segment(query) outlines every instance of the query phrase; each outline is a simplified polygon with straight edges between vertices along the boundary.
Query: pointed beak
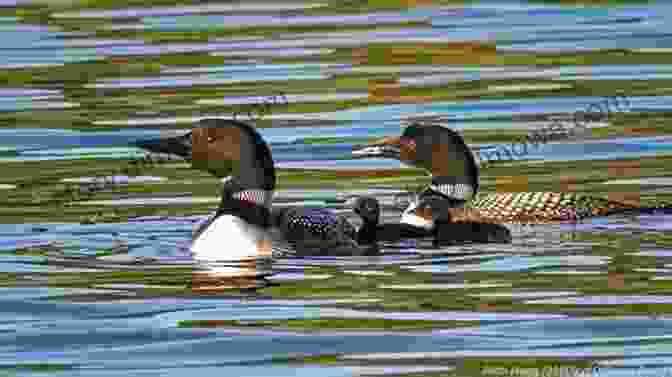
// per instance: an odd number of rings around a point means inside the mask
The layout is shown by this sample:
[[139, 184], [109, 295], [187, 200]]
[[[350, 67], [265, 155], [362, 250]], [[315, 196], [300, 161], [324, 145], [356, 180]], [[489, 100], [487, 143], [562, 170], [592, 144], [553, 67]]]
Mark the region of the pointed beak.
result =
[[191, 160], [192, 153], [191, 132], [189, 132], [181, 136], [150, 139], [136, 141], [133, 145], [153, 153], [161, 153], [173, 155], [180, 157], [186, 160]]
[[364, 158], [387, 158], [400, 159], [400, 137], [389, 137], [367, 144], [353, 146], [352, 157], [357, 159]]

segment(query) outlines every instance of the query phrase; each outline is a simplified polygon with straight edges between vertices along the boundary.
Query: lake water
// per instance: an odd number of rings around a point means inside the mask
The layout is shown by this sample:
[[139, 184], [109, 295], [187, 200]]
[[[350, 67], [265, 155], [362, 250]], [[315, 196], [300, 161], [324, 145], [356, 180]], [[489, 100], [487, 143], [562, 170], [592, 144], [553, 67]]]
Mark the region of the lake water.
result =
[[[0, 85], [0, 160], [5, 178], [0, 182], [8, 199], [1, 210], [39, 211], [39, 206], [9, 200], [22, 197], [21, 166], [38, 175], [61, 171], [64, 179], [97, 175], [95, 164], [143, 156], [143, 152], [128, 145], [139, 139], [157, 137], [206, 116], [231, 114], [231, 106], [253, 103], [270, 92], [287, 92], [286, 105], [263, 117], [281, 127], [259, 129], [280, 168], [334, 170], [406, 169], [398, 161], [385, 159], [351, 160], [351, 147], [365, 139], [397, 135], [405, 122], [426, 118], [465, 132], [498, 133], [533, 129], [559, 114], [569, 115], [618, 92], [627, 98], [627, 106], [611, 109], [610, 118], [592, 126], [597, 131], [615, 129], [611, 116], [635, 116], [652, 121], [618, 127], [649, 127], [658, 133], [602, 138], [559, 140], [517, 157], [512, 166], [540, 166], [538, 176], [558, 180], [572, 173], [543, 169], [544, 163], [575, 163], [577, 171], [605, 161], [655, 157], [663, 159], [672, 154], [672, 141], [663, 124], [672, 105], [670, 5], [660, 0], [646, 5], [574, 6], [513, 2], [484, 2], [455, 6], [423, 6], [401, 10], [377, 9], [355, 14], [313, 3], [249, 3], [86, 10], [55, 3], [48, 9], [16, 1], [0, 1], [0, 74], [12, 79]], [[672, 216], [664, 214], [595, 218], [579, 224], [512, 226], [513, 244], [436, 247], [426, 239], [381, 244], [379, 255], [364, 257], [276, 258], [251, 270], [269, 274], [255, 285], [210, 291], [194, 290], [192, 283], [201, 278], [187, 250], [193, 229], [207, 214], [189, 207], [190, 199], [216, 207], [218, 198], [195, 195], [171, 197], [156, 192], [157, 205], [184, 207], [180, 216], [141, 215], [129, 221], [82, 224], [45, 216], [45, 222], [26, 223], [19, 214], [0, 226], [0, 368], [14, 375], [151, 376], [216, 375], [249, 376], [661, 376], [672, 375]], [[278, 189], [275, 202], [326, 207], [354, 219], [347, 200], [367, 192], [383, 202], [384, 223], [398, 221], [401, 211], [394, 199], [404, 188], [348, 189]], [[459, 63], [469, 53], [436, 54], [436, 62], [412, 54], [410, 63], [394, 53], [387, 64], [378, 64], [371, 49], [369, 64], [357, 64], [357, 50], [372, 45], [426, 46], [454, 43], [490, 43], [511, 62]], [[669, 167], [643, 167], [636, 177], [586, 178], [608, 195], [611, 185], [630, 185], [648, 196], [672, 193]], [[396, 79], [396, 90], [412, 90], [405, 100], [377, 103], [368, 87], [381, 77]], [[94, 197], [88, 206], [135, 208], [151, 201], [153, 193], [135, 198]], [[589, 60], [611, 48], [651, 61], [591, 64]], [[504, 145], [495, 139], [469, 143], [476, 150], [493, 150]], [[523, 61], [527, 54], [560, 62], [547, 66]], [[230, 266], [234, 278], [250, 270], [250, 266]], [[337, 104], [369, 100], [363, 105], [340, 110]], [[73, 161], [73, 172], [58, 170], [58, 162]], [[42, 172], [29, 162], [49, 164]], [[414, 92], [431, 100], [413, 101]], [[343, 88], [328, 86], [342, 79]], [[195, 40], [196, 30], [208, 38]]]

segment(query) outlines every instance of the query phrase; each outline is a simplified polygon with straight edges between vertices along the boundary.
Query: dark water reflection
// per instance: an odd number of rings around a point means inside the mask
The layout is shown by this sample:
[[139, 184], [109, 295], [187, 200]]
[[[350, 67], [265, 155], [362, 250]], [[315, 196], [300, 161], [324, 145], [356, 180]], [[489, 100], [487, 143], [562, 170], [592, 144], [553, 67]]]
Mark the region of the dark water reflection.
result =
[[[177, 217], [140, 217], [124, 223], [85, 224], [71, 223], [0, 224], [0, 368], [17, 375], [132, 375], [331, 376], [392, 375], [453, 371], [458, 375], [513, 375], [501, 367], [537, 358], [560, 375], [583, 359], [596, 362], [599, 369], [582, 364], [585, 376], [665, 376], [672, 364], [670, 315], [672, 267], [669, 214], [595, 219], [580, 224], [511, 226], [514, 242], [509, 245], [467, 245], [436, 247], [427, 239], [380, 244], [380, 254], [371, 256], [294, 258], [276, 244], [274, 257], [214, 267], [195, 262], [188, 249], [192, 230], [210, 214], [200, 212]], [[451, 61], [360, 64], [351, 50], [383, 43], [494, 43], [498, 53], [578, 53], [613, 48], [626, 53], [656, 53], [664, 57], [672, 45], [669, 3], [661, 1], [642, 6], [574, 6], [483, 1], [462, 7], [425, 7], [339, 16], [312, 3], [246, 3], [98, 10], [46, 9], [37, 17], [24, 19], [24, 13], [0, 17], [0, 67], [9, 81], [0, 88], [0, 163], [11, 169], [26, 161], [90, 159], [125, 159], [143, 154], [127, 145], [137, 139], [157, 137], [206, 116], [224, 116], [217, 106], [248, 104], [267, 93], [248, 94], [248, 86], [313, 85], [344, 80], [347, 88], [308, 88], [301, 94], [288, 94], [288, 101], [315, 111], [267, 114], [277, 127], [261, 129], [279, 168], [363, 169], [400, 168], [398, 160], [348, 160], [352, 145], [369, 138], [397, 135], [403, 122], [427, 117], [458, 129], [501, 131], [539, 127], [552, 115], [570, 114], [602, 99], [590, 85], [609, 93], [634, 80], [656, 88], [628, 95], [628, 107], [613, 110], [619, 114], [667, 114], [672, 104], [668, 84], [672, 66], [651, 56], [652, 64], [626, 63], [591, 66], [572, 58], [567, 65], [538, 65], [531, 59], [509, 64], [480, 66], [451, 64], [463, 54], [448, 50]], [[521, 157], [535, 162], [605, 160], [670, 155], [670, 136], [550, 143]], [[471, 98], [498, 94], [498, 98], [376, 104], [339, 111], [321, 109], [337, 102], [370, 101], [369, 84], [357, 88], [362, 78], [393, 75], [403, 90], [447, 90]], [[336, 190], [280, 192], [276, 205], [319, 205], [352, 217], [342, 198], [363, 193]], [[398, 221], [400, 210], [391, 203], [396, 191], [369, 191], [384, 203], [385, 222]], [[176, 102], [163, 102], [162, 93], [143, 109], [135, 103], [145, 89], [185, 95]], [[115, 74], [79, 75], [80, 63], [118, 63]], [[149, 202], [132, 198], [92, 202], [101, 207], [141, 207]], [[660, 177], [636, 181], [661, 193], [669, 192], [670, 181]], [[220, 33], [198, 41], [179, 39], [182, 32], [194, 30]], [[74, 75], [62, 81], [49, 70], [27, 75], [23, 68], [57, 68]], [[272, 28], [253, 35], [226, 35], [242, 26]], [[174, 201], [217, 204], [217, 198], [172, 197]], [[83, 123], [111, 129], [78, 131], [64, 128]], [[132, 59], [146, 59], [151, 72], [137, 71]], [[29, 2], [0, 0], [3, 11]], [[515, 375], [541, 375], [542, 369], [530, 367]], [[293, 30], [288, 27], [317, 25], [327, 30]], [[221, 96], [191, 93], [221, 88]], [[16, 185], [8, 182], [0, 185], [11, 196]], [[472, 147], [485, 149], [498, 147], [489, 143]], [[464, 367], [464, 361], [478, 362], [477, 367]], [[614, 126], [607, 119], [598, 129]], [[219, 58], [214, 65], [198, 61]], [[519, 85], [520, 80], [544, 81]], [[49, 26], [34, 23], [48, 18]]]
[[[124, 279], [111, 278], [110, 272], [133, 271], [157, 272], [192, 265], [185, 250], [193, 225], [204, 217], [189, 217], [170, 219], [142, 219], [126, 224], [40, 224], [41, 232], [36, 234], [34, 225], [6, 225], [2, 227], [3, 239], [34, 245], [36, 251], [48, 240], [58, 240], [72, 249], [68, 254], [63, 247], [42, 257], [17, 255], [3, 262], [6, 272], [19, 273], [11, 288], [1, 289], [0, 337], [7, 346], [0, 350], [0, 360], [7, 365], [27, 365], [48, 362], [65, 370], [51, 373], [95, 375], [109, 375], [132, 369], [134, 374], [182, 375], [192, 369], [196, 373], [233, 373], [244, 376], [283, 375], [291, 368], [283, 360], [292, 355], [341, 355], [336, 364], [320, 367], [298, 364], [296, 373], [342, 376], [359, 375], [361, 366], [403, 371], [415, 364], [409, 359], [423, 359], [422, 367], [449, 366], [462, 359], [537, 357], [559, 360], [594, 359], [627, 364], [641, 358], [652, 372], [669, 364], [670, 320], [665, 316], [654, 318], [638, 315], [601, 318], [592, 316], [590, 311], [573, 314], [539, 312], [539, 303], [586, 306], [669, 303], [672, 299], [663, 292], [656, 295], [585, 295], [579, 291], [567, 292], [572, 283], [545, 289], [511, 290], [517, 283], [504, 275], [491, 281], [467, 282], [459, 278], [460, 271], [538, 273], [556, 271], [569, 278], [573, 269], [605, 276], [614, 257], [595, 255], [594, 242], [565, 239], [561, 227], [575, 235], [598, 234], [605, 229], [613, 235], [635, 230], [658, 234], [665, 231], [669, 218], [602, 219], [573, 226], [514, 227], [514, 245], [482, 245], [435, 248], [418, 240], [383, 246], [381, 256], [350, 258], [278, 258], [271, 265], [275, 276], [294, 276], [273, 281], [278, 287], [295, 282], [327, 282], [342, 273], [378, 285], [377, 293], [367, 299], [356, 294], [350, 298], [296, 299], [267, 298], [262, 291], [225, 298], [188, 288], [177, 296], [169, 292], [185, 284], [177, 283], [187, 275], [173, 275], [177, 281], [133, 283], [131, 275]], [[387, 295], [405, 291], [411, 295], [418, 290], [430, 289], [450, 295], [462, 291], [487, 297], [494, 289], [521, 303], [519, 312], [459, 311], [372, 311], [356, 307], [385, 302]], [[427, 330], [359, 329], [305, 331], [298, 329], [240, 327], [186, 328], [178, 326], [185, 321], [212, 320], [240, 321], [325, 320], [332, 319], [383, 319], [389, 321], [480, 321], [478, 325], [461, 329]], [[433, 274], [432, 282], [400, 277], [403, 270]], [[120, 240], [129, 246], [115, 255], [92, 257], [101, 249], [109, 250]], [[88, 274], [84, 281], [58, 278], [73, 273]], [[392, 284], [375, 283], [384, 267]], [[599, 375], [618, 376], [621, 371], [604, 366]], [[661, 247], [641, 245], [637, 252], [661, 251]], [[384, 208], [387, 222], [399, 214], [392, 208]], [[76, 286], [58, 288], [65, 282]], [[329, 266], [337, 270], [318, 271]], [[372, 271], [369, 275], [352, 271]]]

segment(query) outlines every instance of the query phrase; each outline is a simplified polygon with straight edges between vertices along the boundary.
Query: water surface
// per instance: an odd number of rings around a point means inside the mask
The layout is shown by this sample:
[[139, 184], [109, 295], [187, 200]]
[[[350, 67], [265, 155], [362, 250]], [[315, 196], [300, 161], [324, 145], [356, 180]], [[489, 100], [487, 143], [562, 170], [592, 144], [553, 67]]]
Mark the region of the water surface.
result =
[[[201, 118], [238, 116], [255, 124], [271, 149], [280, 176], [274, 206], [298, 205], [328, 208], [360, 224], [350, 209], [352, 198], [372, 194], [383, 204], [383, 222], [398, 222], [408, 185], [429, 180], [393, 159], [352, 160], [352, 145], [399, 134], [410, 121], [430, 121], [459, 130], [483, 160], [521, 136], [582, 111], [593, 111], [588, 133], [540, 145], [481, 171], [483, 191], [502, 191], [501, 183], [519, 176], [528, 190], [585, 191], [605, 198], [618, 191], [636, 192], [644, 200], [670, 197], [669, 160], [672, 149], [668, 120], [671, 105], [670, 4], [664, 3], [589, 6], [485, 1], [460, 5], [353, 10], [327, 4], [302, 2], [140, 6], [88, 10], [79, 3], [32, 7], [25, 1], [0, 1], [0, 76], [0, 163], [3, 174], [0, 234], [0, 367], [20, 375], [232, 375], [236, 376], [503, 375], [664, 376], [672, 365], [670, 322], [672, 247], [670, 242], [671, 216], [665, 213], [595, 218], [576, 224], [510, 226], [513, 243], [441, 246], [424, 239], [379, 244], [380, 252], [373, 256], [296, 258], [278, 242], [272, 260], [218, 267], [230, 275], [214, 289], [199, 289], [213, 271], [195, 262], [188, 249], [193, 229], [211, 215], [218, 202], [218, 181], [192, 171], [181, 161], [128, 170], [129, 159], [145, 156], [131, 144], [140, 139], [178, 134]], [[606, 109], [594, 107], [615, 94], [623, 100]], [[251, 106], [275, 97], [263, 114], [254, 113]], [[63, 198], [54, 194], [73, 186], [79, 194]], [[240, 278], [243, 273], [265, 275], [263, 279]], [[123, 222], [108, 218], [109, 213], [125, 216]]]

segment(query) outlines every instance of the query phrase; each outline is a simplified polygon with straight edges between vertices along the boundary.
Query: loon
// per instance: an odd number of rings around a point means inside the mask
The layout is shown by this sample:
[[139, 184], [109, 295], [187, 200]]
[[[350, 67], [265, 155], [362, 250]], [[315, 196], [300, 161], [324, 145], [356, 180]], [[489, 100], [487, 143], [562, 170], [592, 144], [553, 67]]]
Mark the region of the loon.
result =
[[[597, 197], [572, 193], [546, 192], [490, 193], [478, 193], [478, 166], [471, 152], [460, 135], [451, 129], [437, 125], [424, 125], [413, 123], [406, 128], [401, 136], [388, 137], [369, 144], [354, 146], [352, 154], [356, 158], [383, 157], [397, 159], [406, 164], [424, 169], [429, 172], [432, 178], [431, 185], [421, 193], [415, 204], [411, 204], [402, 217], [402, 221], [408, 223], [419, 223], [429, 229], [435, 225], [437, 219], [450, 222], [533, 224], [572, 221], [577, 221], [584, 218], [636, 211], [666, 209], [668, 205], [652, 208], [646, 208]], [[434, 196], [445, 199], [434, 202], [439, 204], [428, 203], [429, 211], [421, 204]]]
[[202, 260], [234, 260], [277, 255], [278, 248], [272, 248], [272, 242], [280, 232], [281, 241], [287, 241], [285, 252], [299, 256], [314, 255], [359, 255], [374, 252], [370, 247], [360, 247], [355, 240], [356, 229], [348, 220], [325, 208], [289, 207], [271, 209], [276, 181], [275, 168], [270, 149], [259, 133], [251, 126], [240, 121], [210, 118], [199, 121], [190, 132], [180, 136], [137, 141], [135, 145], [150, 152], [177, 155], [191, 162], [192, 168], [206, 171], [223, 180], [220, 205], [214, 215], [197, 227], [192, 235], [191, 252]]

